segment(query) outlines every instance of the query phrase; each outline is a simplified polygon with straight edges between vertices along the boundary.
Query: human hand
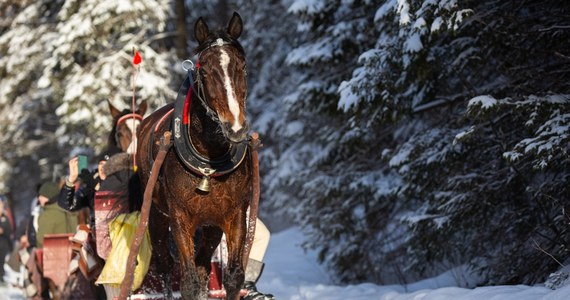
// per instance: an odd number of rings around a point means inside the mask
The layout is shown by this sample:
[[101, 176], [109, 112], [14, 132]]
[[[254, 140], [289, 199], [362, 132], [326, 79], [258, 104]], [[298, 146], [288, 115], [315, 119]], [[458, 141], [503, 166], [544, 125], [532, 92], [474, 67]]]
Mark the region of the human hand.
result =
[[20, 248], [25, 248], [29, 247], [30, 243], [29, 245], [28, 237], [26, 235], [22, 235], [24, 236], [21, 236], [19, 240], [20, 242]]
[[75, 183], [77, 180], [79, 174], [78, 163], [78, 157], [76, 156], [70, 160], [68, 164], [69, 166], [69, 174], [68, 181], [71, 183]]

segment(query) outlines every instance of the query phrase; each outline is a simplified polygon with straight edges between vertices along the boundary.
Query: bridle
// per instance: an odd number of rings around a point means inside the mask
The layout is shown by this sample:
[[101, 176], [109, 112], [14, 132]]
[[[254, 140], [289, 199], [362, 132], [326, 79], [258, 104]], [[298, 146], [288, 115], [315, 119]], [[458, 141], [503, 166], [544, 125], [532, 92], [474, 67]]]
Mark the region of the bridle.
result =
[[[133, 112], [134, 113], [129, 113], [122, 116], [117, 120], [115, 127], [115, 140], [116, 144], [120, 146], [119, 130], [118, 130], [120, 125], [130, 119], [142, 121], [143, 117], [143, 116], [137, 113]], [[132, 133], [131, 140], [136, 134], [135, 129], [134, 126], [131, 130], [131, 135]]]
[[[218, 38], [212, 43], [207, 47], [202, 50], [198, 53], [198, 57], [196, 65], [196, 71], [195, 81], [191, 81], [192, 89], [197, 91], [196, 96], [200, 101], [202, 105], [206, 110], [206, 114], [215, 122], [221, 125], [218, 115], [215, 110], [210, 107], [206, 101], [205, 90], [204, 85], [200, 71], [200, 58], [203, 52], [211, 48], [216, 47], [221, 47], [225, 45], [230, 45], [231, 43], [223, 40], [222, 38]], [[190, 71], [191, 73], [192, 68], [187, 68], [188, 76], [191, 76]]]
[[135, 119], [139, 119], [137, 120], [142, 121], [143, 117], [140, 114], [136, 113], [129, 113], [119, 118], [116, 123], [116, 127], [117, 127], [122, 123], [126, 121], [126, 120], [130, 118]]
[[200, 102], [205, 109], [208, 116], [215, 122], [220, 125], [221, 125], [217, 112], [210, 107], [206, 101], [205, 90], [204, 85], [202, 81], [202, 77], [200, 73], [200, 66], [198, 61], [196, 68], [196, 81], [191, 81], [192, 89], [197, 91], [196, 96], [200, 101]]

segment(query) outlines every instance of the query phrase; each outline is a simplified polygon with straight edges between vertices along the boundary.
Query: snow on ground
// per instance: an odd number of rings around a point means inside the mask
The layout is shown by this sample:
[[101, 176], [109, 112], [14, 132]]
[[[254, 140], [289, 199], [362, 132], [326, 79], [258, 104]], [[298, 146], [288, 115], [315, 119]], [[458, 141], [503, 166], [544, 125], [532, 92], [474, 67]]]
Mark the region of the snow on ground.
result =
[[[299, 246], [305, 238], [298, 228], [291, 228], [281, 232], [273, 234], [265, 258], [266, 266], [263, 275], [258, 284], [259, 291], [273, 293], [278, 300], [412, 300], [570, 300], [570, 285], [556, 290], [552, 290], [543, 286], [529, 286], [523, 285], [482, 287], [471, 289], [457, 287], [457, 275], [452, 272], [404, 286], [400, 285], [393, 285], [383, 286], [367, 283], [363, 284], [342, 286], [333, 284], [331, 279], [324, 270], [316, 261], [316, 253], [311, 251], [306, 252]], [[0, 290], [0, 300], [20, 300], [24, 299], [20, 290], [11, 287], [3, 286]]]
[[405, 286], [397, 285], [381, 286], [368, 283], [364, 284], [343, 286], [335, 285], [325, 271], [316, 261], [316, 252], [305, 253], [300, 246], [304, 237], [296, 227], [271, 235], [270, 243], [265, 258], [266, 266], [258, 285], [260, 291], [273, 293], [277, 300], [366, 300], [374, 299], [381, 300], [566, 300], [570, 299], [570, 285], [554, 291], [543, 286], [527, 286], [523, 285], [483, 287], [471, 289], [457, 287], [456, 276], [452, 271], [436, 277]]
[[0, 300], [21, 300], [25, 299], [21, 290], [17, 288], [9, 286], [4, 286], [0, 287]]

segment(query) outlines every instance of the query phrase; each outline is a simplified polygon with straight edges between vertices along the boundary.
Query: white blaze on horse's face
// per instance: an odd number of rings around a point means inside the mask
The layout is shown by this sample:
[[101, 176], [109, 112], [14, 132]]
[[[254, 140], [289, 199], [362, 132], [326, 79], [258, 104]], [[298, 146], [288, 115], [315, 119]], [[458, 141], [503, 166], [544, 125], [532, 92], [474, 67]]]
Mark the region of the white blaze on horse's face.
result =
[[[234, 132], [238, 132], [242, 127], [239, 121], [240, 111], [240, 107], [235, 95], [236, 95], [230, 79], [228, 67], [230, 63], [230, 57], [227, 52], [220, 48], [221, 53], [220, 60], [220, 64], [222, 68], [223, 72], [223, 78], [224, 86], [226, 93], [229, 108], [234, 118], [234, 120], [231, 127]], [[225, 121], [224, 119], [220, 121]]]
[[140, 125], [140, 120], [134, 118], [130, 118], [125, 121], [125, 124], [130, 132], [131, 132], [131, 141], [127, 149], [126, 150], [127, 153], [132, 154], [136, 153], [137, 141], [137, 132]]

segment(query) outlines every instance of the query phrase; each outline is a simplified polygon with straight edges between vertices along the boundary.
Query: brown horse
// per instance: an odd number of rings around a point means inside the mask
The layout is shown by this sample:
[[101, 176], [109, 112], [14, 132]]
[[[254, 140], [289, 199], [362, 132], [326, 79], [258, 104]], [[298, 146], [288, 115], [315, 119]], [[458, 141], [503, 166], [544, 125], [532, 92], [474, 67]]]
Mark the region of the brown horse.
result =
[[[127, 152], [131, 154], [135, 153], [136, 151], [137, 138], [136, 138], [140, 124], [147, 109], [147, 105], [146, 101], [142, 101], [138, 108], [134, 111], [127, 109], [121, 111], [118, 109], [108, 100], [109, 109], [113, 118], [113, 127], [109, 135], [108, 142], [109, 147], [113, 146], [120, 148], [123, 152]], [[135, 134], [133, 139], [133, 133]]]
[[[164, 106], [143, 120], [139, 137], [137, 158], [141, 180], [145, 185], [149, 178], [153, 160], [159, 149], [157, 142], [164, 132], [172, 130], [174, 145], [166, 155], [153, 192], [149, 223], [152, 244], [158, 271], [162, 274], [169, 274], [174, 262], [169, 250], [168, 236], [170, 231], [178, 250], [182, 273], [181, 290], [184, 299], [206, 299], [211, 257], [223, 234], [227, 234], [228, 260], [224, 273], [223, 283], [227, 292], [227, 299], [239, 299], [239, 292], [244, 280], [244, 264], [243, 260], [246, 235], [246, 214], [252, 195], [252, 162], [248, 145], [248, 126], [244, 109], [247, 94], [245, 57], [243, 49], [236, 39], [242, 34], [243, 22], [239, 15], [234, 13], [226, 30], [211, 32], [203, 19], [199, 18], [195, 25], [194, 35], [199, 44], [196, 50], [198, 61], [194, 82], [191, 72], [180, 90], [176, 103]], [[201, 233], [195, 242], [195, 231], [200, 228]], [[168, 290], [168, 298], [172, 293]]]

